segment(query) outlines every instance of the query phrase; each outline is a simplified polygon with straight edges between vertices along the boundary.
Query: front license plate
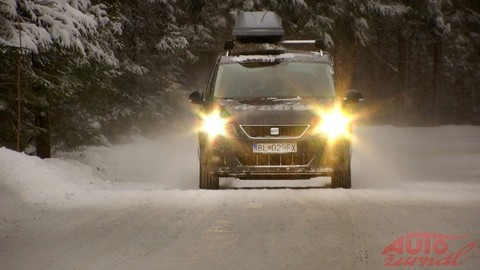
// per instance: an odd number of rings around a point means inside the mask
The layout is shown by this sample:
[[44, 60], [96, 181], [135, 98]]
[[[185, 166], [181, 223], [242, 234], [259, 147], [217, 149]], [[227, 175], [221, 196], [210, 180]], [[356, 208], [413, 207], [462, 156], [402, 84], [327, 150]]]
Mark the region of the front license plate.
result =
[[254, 143], [253, 146], [253, 152], [256, 153], [296, 153], [297, 151], [297, 144], [295, 143]]

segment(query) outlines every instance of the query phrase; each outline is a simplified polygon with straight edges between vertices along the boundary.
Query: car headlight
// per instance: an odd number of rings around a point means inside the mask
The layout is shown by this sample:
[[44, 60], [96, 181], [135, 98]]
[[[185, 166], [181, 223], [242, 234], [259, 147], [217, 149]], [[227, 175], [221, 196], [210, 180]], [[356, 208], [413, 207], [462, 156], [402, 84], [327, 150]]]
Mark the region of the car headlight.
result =
[[202, 120], [200, 128], [200, 131], [204, 132], [208, 134], [211, 139], [218, 136], [237, 136], [238, 134], [235, 128], [232, 124], [229, 124], [229, 119], [221, 116], [218, 112], [214, 111], [213, 113], [208, 115], [202, 116]]
[[212, 114], [202, 117], [202, 121], [201, 125], [200, 130], [207, 133], [210, 137], [215, 137], [219, 135], [225, 135], [226, 133], [226, 129], [227, 121], [226, 119], [221, 117], [219, 114], [214, 112]]
[[341, 136], [348, 136], [350, 129], [350, 118], [338, 108], [331, 111], [321, 112], [320, 114], [321, 122], [317, 126], [315, 132], [327, 135], [330, 139], [335, 139]]

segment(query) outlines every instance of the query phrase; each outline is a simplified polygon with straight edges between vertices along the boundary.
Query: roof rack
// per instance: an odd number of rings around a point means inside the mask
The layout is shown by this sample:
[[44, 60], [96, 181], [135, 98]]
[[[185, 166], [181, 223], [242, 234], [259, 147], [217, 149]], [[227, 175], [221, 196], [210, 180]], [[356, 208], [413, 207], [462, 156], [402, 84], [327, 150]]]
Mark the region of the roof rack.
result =
[[[320, 52], [323, 57], [323, 52], [326, 48], [326, 45], [324, 41], [320, 39], [315, 39], [317, 40], [283, 40], [276, 42], [247, 42], [250, 43], [265, 43], [283, 45], [306, 45], [310, 44], [315, 45], [315, 46]], [[237, 42], [233, 40], [229, 40], [224, 42], [224, 49], [226, 52], [227, 56], [232, 51], [234, 47]], [[240, 42], [241, 44], [246, 42]]]

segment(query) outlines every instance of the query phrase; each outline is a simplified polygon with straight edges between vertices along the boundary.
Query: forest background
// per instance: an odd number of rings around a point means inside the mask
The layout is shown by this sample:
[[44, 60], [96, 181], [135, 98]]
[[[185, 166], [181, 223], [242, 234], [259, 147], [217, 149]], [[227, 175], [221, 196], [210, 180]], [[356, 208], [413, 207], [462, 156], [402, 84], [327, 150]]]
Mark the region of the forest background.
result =
[[[51, 150], [69, 150], [84, 145], [117, 143], [136, 134], [151, 136], [172, 132], [188, 132], [191, 128], [193, 114], [186, 98], [190, 92], [205, 88], [211, 68], [225, 41], [231, 39], [231, 31], [238, 11], [273, 10], [281, 16], [287, 39], [323, 39], [335, 60], [338, 90], [343, 93], [348, 89], [360, 90], [366, 98], [363, 123], [418, 126], [480, 124], [480, 0], [264, 0], [137, 0], [0, 0], [0, 145], [21, 151], [35, 151], [42, 156], [49, 156]], [[48, 143], [47, 149], [40, 148]]]

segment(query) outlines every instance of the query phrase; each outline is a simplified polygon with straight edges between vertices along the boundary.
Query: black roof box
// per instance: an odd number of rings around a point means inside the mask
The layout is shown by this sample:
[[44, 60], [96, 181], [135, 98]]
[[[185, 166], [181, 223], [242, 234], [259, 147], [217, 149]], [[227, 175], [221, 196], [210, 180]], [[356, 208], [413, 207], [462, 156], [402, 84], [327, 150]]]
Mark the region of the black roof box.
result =
[[276, 43], [282, 40], [284, 35], [284, 31], [282, 26], [281, 19], [276, 13], [269, 11], [262, 11], [258, 12], [241, 12], [239, 13], [232, 33], [236, 41], [243, 43]]

